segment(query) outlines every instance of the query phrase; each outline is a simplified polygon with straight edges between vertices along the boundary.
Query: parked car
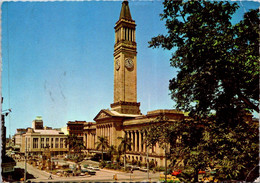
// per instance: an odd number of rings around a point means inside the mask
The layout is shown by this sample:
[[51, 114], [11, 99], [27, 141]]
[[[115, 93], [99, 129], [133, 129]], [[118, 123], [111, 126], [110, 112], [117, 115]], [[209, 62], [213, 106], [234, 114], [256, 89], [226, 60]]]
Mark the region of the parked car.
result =
[[95, 175], [96, 173], [96, 171], [92, 170], [88, 170], [88, 174], [91, 175]]
[[172, 176], [176, 176], [180, 174], [182, 171], [183, 170], [176, 170], [178, 171], [173, 171], [172, 174]]
[[145, 172], [149, 171], [148, 170], [147, 168], [141, 168], [138, 170]]
[[140, 167], [134, 165], [133, 167], [132, 165], [132, 170], [140, 170]]
[[95, 175], [96, 173], [96, 171], [87, 169], [83, 168], [85, 169], [81, 169], [81, 172], [84, 173], [88, 173], [90, 175]]
[[91, 166], [89, 166], [85, 168], [93, 170], [93, 167]]
[[100, 170], [99, 167], [92, 167], [92, 171], [93, 170], [99, 171]]
[[85, 176], [85, 173], [80, 173], [80, 176]]

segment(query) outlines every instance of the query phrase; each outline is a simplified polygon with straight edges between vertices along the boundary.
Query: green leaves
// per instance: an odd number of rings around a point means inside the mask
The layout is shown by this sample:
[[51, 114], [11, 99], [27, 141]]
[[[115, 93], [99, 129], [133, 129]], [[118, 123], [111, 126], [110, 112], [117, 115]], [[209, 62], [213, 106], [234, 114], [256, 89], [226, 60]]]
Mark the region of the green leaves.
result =
[[[251, 10], [245, 14], [243, 20], [233, 26], [230, 19], [238, 8], [236, 3], [217, 1], [197, 1], [193, 0], [189, 1], [184, 1], [164, 0], [164, 12], [160, 15], [168, 31], [166, 35], [160, 35], [153, 38], [149, 43], [149, 47], [155, 48], [159, 47], [170, 50], [176, 47], [176, 51], [172, 53], [172, 57], [169, 62], [171, 66], [178, 68], [179, 72], [175, 77], [170, 80], [169, 87], [171, 97], [177, 104], [178, 109], [189, 112], [189, 116], [195, 121], [182, 121], [182, 123], [162, 123], [158, 129], [151, 127], [151, 131], [147, 130], [149, 142], [152, 144], [157, 142], [170, 144], [172, 151], [172, 166], [178, 165], [178, 159], [185, 160], [186, 164], [194, 168], [194, 173], [200, 168], [210, 164], [206, 161], [212, 161], [219, 166], [220, 173], [218, 175], [220, 180], [233, 179], [238, 179], [243, 180], [247, 172], [258, 163], [258, 136], [257, 127], [252, 125], [252, 120], [247, 117], [249, 112], [259, 112], [259, 35], [259, 10]], [[198, 128], [198, 124], [193, 124], [193, 122], [198, 122], [203, 125], [203, 129]], [[180, 136], [181, 143], [176, 142]]]
[[[257, 64], [259, 59], [259, 54], [255, 51], [259, 41], [257, 25], [257, 11], [253, 11], [246, 14], [245, 19], [233, 27], [230, 21], [231, 17], [238, 7], [237, 3], [221, 2], [197, 1], [164, 1], [164, 12], [161, 16], [166, 22], [166, 27], [168, 30], [168, 34], [155, 37], [149, 42], [150, 47], [154, 48], [159, 47], [170, 50], [174, 47], [178, 47], [171, 59], [171, 66], [179, 68], [180, 71], [175, 79], [170, 80], [170, 88], [172, 99], [176, 101], [178, 108], [187, 111], [194, 111], [190, 114], [195, 114], [204, 117], [217, 107], [216, 103], [221, 103], [219, 96], [226, 93], [220, 92], [221, 87], [226, 91], [230, 91], [229, 98], [236, 95], [242, 90], [244, 98], [240, 97], [236, 102], [239, 102], [243, 105], [252, 110], [258, 110], [259, 101], [257, 100], [259, 91], [259, 84], [257, 83], [259, 72], [259, 65]], [[201, 102], [194, 106], [192, 102], [196, 100]], [[232, 104], [236, 101], [231, 100]], [[256, 66], [253, 69], [252, 65]]]
[[105, 136], [106, 137], [102, 136], [98, 136], [97, 139], [98, 137], [98, 141], [96, 143], [96, 148], [99, 149], [101, 148], [102, 154], [102, 163], [103, 161], [103, 151], [107, 148], [109, 147], [108, 138]]

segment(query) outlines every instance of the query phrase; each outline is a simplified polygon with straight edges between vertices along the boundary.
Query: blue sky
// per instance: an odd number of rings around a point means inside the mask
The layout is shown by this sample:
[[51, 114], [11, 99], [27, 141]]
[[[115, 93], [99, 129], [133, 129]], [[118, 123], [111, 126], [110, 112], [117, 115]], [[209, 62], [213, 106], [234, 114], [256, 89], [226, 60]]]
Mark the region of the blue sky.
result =
[[[114, 28], [115, 24], [119, 17], [121, 8], [121, 1], [86, 1], [82, 2], [6, 2], [2, 4], [2, 94], [4, 98], [3, 109], [12, 108], [12, 113], [6, 118], [7, 134], [13, 135], [16, 129], [30, 127], [33, 120], [38, 116], [43, 116], [44, 126], [63, 127], [69, 121], [79, 120], [92, 121], [101, 109], [108, 109], [113, 101], [113, 62]], [[164, 22], [160, 20], [159, 14], [163, 11], [162, 1], [129, 1], [132, 18], [136, 21], [137, 61], [137, 94], [138, 102], [141, 102], [141, 111], [144, 115], [150, 110], [174, 108], [174, 103], [170, 98], [168, 88], [168, 81], [176, 75], [176, 70], [170, 66], [169, 61], [172, 53], [165, 50], [148, 48], [148, 40], [157, 35], [166, 33]], [[237, 2], [241, 7], [234, 16], [234, 22], [238, 22], [249, 8], [256, 8], [260, 5], [255, 2]]]

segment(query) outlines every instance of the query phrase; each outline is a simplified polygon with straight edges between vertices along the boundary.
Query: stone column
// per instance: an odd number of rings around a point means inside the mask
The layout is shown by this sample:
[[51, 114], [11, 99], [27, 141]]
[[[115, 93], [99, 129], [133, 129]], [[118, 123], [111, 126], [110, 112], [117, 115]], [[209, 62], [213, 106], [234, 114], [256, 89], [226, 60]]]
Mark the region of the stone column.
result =
[[124, 39], [123, 38], [123, 34], [124, 36], [123, 32], [123, 28], [120, 28], [120, 40]]
[[128, 135], [131, 143], [130, 147], [130, 151], [132, 151], [133, 147], [132, 149], [132, 138], [131, 131], [128, 131]]
[[100, 132], [99, 136], [100, 136], [104, 135], [102, 134], [103, 132], [102, 125], [100, 125]]
[[85, 137], [86, 142], [85, 140], [86, 144], [86, 148], [88, 149], [88, 138], [89, 140], [88, 135], [86, 132]]
[[110, 123], [109, 129], [109, 133], [110, 145], [112, 145], [112, 127]]
[[141, 151], [140, 150], [140, 134], [138, 130], [136, 131], [137, 143], [137, 152]]
[[142, 152], [142, 142], [141, 135], [141, 131], [138, 131], [139, 136], [138, 134], [139, 139], [138, 137], [139, 143], [139, 152]]
[[141, 152], [144, 152], [144, 143], [143, 132], [141, 132]]
[[93, 141], [92, 139], [92, 135], [93, 134], [89, 133], [89, 141], [88, 139], [89, 143], [89, 147], [88, 145], [89, 149], [92, 149], [92, 145]]
[[[108, 136], [109, 138], [108, 133], [108, 125], [105, 126], [106, 131], [105, 129], [106, 134], [105, 135], [107, 138], [109, 140]], [[109, 141], [108, 140], [108, 142], [109, 142]]]
[[135, 151], [135, 138], [134, 131], [131, 132], [132, 138], [132, 145], [133, 143], [132, 147], [132, 151]]
[[113, 144], [113, 125], [111, 123], [110, 129], [111, 143], [112, 146]]
[[137, 141], [138, 143], [137, 135], [137, 131], [134, 131], [135, 141], [135, 151], [138, 151], [138, 146]]
[[92, 138], [92, 147], [90, 148], [95, 149], [94, 138], [94, 134], [91, 134]]

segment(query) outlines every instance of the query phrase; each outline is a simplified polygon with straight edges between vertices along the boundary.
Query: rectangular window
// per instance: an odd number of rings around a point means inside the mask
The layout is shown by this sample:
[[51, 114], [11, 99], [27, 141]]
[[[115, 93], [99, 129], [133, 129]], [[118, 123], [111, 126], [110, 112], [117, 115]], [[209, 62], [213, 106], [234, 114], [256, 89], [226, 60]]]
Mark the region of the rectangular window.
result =
[[44, 148], [44, 138], [41, 138], [41, 148]]
[[46, 138], [46, 143], [45, 147], [48, 148], [50, 147], [49, 142], [49, 138]]
[[38, 148], [38, 138], [33, 138], [33, 146], [34, 150], [36, 148]]
[[63, 138], [60, 138], [60, 148], [63, 148]]
[[59, 140], [59, 138], [55, 138], [55, 148], [58, 148]]
[[27, 142], [28, 144], [28, 149], [27, 150], [31, 149], [30, 148], [30, 139], [29, 137]]
[[52, 141], [54, 141], [52, 137], [51, 140], [51, 148], [53, 148], [54, 142]]

